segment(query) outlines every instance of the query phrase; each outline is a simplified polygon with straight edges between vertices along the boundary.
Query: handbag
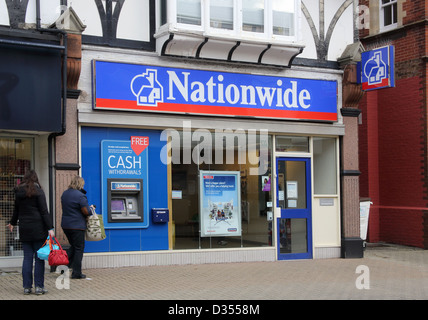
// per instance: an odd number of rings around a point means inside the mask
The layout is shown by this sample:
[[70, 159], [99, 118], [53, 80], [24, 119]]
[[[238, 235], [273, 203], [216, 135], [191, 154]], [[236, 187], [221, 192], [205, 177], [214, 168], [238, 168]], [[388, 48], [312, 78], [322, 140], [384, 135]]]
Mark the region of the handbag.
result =
[[48, 262], [50, 266], [54, 266], [67, 265], [69, 264], [69, 261], [68, 256], [65, 250], [63, 250], [61, 246], [55, 237], [54, 238], [54, 239], [58, 246], [58, 250], [54, 248], [53, 240], [51, 239], [49, 242], [50, 248], [51, 250], [48, 257]]
[[[40, 249], [37, 251], [37, 255], [39, 259], [44, 260], [48, 260], [49, 255], [51, 250], [50, 245], [48, 242], [48, 241], [52, 241], [49, 236], [48, 236], [46, 240]], [[59, 249], [60, 248], [56, 245], [52, 245], [55, 250]]]
[[91, 211], [91, 215], [88, 216], [87, 221], [87, 226], [85, 235], [85, 239], [88, 241], [98, 241], [106, 239], [106, 235], [104, 227], [102, 215], [96, 214], [95, 210], [92, 206], [90, 207]]

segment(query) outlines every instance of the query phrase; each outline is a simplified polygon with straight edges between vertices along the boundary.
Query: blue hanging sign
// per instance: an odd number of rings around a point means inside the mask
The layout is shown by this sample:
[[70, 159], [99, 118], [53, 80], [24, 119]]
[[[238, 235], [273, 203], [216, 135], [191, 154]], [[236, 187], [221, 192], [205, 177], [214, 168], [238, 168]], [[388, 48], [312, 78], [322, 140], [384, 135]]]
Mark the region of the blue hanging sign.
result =
[[100, 61], [93, 61], [94, 86], [93, 101], [94, 109], [124, 110], [135, 111], [227, 116], [268, 118], [277, 119], [294, 119], [324, 121], [337, 121], [337, 81], [292, 78], [234, 73], [140, 65]]
[[361, 75], [362, 89], [366, 91], [386, 88], [395, 86], [394, 67], [394, 46], [386, 46], [374, 50], [363, 52], [361, 55]]

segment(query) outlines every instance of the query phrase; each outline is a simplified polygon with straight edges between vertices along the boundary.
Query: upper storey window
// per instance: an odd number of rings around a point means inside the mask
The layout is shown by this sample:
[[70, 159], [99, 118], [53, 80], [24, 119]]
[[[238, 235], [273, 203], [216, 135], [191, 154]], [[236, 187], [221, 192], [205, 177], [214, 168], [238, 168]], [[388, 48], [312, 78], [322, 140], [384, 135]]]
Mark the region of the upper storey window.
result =
[[252, 0], [248, 1], [242, 1], [242, 30], [245, 31], [251, 32], [264, 33], [264, 13], [265, 11], [264, 0]]
[[202, 22], [201, 0], [177, 0], [177, 7], [176, 9], [177, 13], [176, 15], [177, 23], [190, 25], [201, 26]]
[[197, 58], [286, 66], [290, 65], [294, 57], [300, 53], [303, 47], [299, 40], [299, 24], [301, 0], [159, 0], [157, 10], [158, 29], [155, 35], [157, 50], [161, 55], [182, 56]]
[[397, 0], [380, 0], [380, 27], [381, 31], [386, 31], [397, 27], [398, 16], [397, 13]]
[[200, 32], [206, 35], [219, 35], [231, 37], [238, 39], [262, 39], [272, 41], [292, 42], [296, 41], [296, 30], [298, 30], [298, 13], [300, 9], [300, 0], [181, 0], [172, 0], [174, 1], [161, 0], [159, 9], [160, 15], [160, 31], [164, 25], [173, 25], [176, 30], [182, 31], [184, 30]]
[[234, 22], [235, 9], [234, 6], [234, 0], [211, 0], [209, 9], [210, 15], [210, 27], [212, 28], [228, 30], [234, 30], [235, 27]]

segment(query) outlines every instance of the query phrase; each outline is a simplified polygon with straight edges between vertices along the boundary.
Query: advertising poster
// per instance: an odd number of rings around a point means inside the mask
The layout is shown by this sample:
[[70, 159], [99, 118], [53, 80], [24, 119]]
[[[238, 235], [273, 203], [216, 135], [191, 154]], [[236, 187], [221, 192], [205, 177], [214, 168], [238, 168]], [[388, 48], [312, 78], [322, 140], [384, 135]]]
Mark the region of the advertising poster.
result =
[[201, 237], [236, 236], [241, 236], [241, 211], [240, 206], [241, 202], [240, 195], [240, 171], [200, 171], [200, 210], [201, 232]]

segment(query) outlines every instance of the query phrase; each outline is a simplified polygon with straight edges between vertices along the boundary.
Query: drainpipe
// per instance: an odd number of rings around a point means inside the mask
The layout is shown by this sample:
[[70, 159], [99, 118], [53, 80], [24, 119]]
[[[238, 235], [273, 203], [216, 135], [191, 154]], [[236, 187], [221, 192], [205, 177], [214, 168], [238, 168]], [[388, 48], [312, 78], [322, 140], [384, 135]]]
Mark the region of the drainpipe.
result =
[[51, 213], [53, 219], [54, 205], [54, 192], [53, 188], [54, 182], [54, 170], [53, 159], [54, 155], [53, 148], [53, 142], [56, 137], [64, 135], [66, 132], [66, 122], [67, 100], [67, 38], [67, 32], [62, 30], [54, 29], [49, 29], [41, 28], [40, 7], [40, 0], [36, 0], [36, 30], [40, 32], [46, 32], [58, 34], [62, 35], [64, 49], [63, 60], [62, 80], [63, 84], [62, 115], [62, 126], [60, 132], [55, 132], [50, 134], [48, 138], [48, 153], [49, 187], [49, 210]]

